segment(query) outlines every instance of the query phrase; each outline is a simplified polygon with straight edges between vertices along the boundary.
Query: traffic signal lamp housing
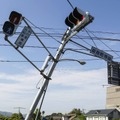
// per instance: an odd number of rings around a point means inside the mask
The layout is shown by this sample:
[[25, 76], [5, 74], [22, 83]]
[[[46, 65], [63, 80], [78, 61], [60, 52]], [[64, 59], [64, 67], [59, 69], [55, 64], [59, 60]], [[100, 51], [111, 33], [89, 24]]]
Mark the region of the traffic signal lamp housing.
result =
[[76, 7], [75, 8], [65, 20], [65, 24], [70, 27], [73, 31], [78, 31], [78, 32], [91, 22], [92, 22], [94, 18], [87, 12], [85, 12], [80, 9]]
[[13, 11], [10, 13], [9, 20], [10, 21], [6, 21], [3, 26], [3, 33], [7, 36], [13, 36], [11, 35], [15, 34], [16, 30], [21, 22], [23, 17], [21, 16], [23, 15], [15, 11]]
[[19, 13], [15, 11], [13, 11], [10, 13], [9, 20], [10, 22], [16, 25], [19, 25], [21, 22], [22, 18], [22, 14]]
[[14, 34], [15, 30], [15, 25], [12, 23], [8, 21], [6, 21], [3, 26], [3, 33], [8, 36], [10, 36]]

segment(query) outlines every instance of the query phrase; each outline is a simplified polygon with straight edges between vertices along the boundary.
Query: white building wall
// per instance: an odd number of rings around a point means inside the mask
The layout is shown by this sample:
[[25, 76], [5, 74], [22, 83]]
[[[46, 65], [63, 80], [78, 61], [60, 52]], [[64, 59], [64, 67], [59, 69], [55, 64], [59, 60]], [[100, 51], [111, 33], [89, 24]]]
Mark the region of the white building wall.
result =
[[87, 120], [108, 120], [108, 117], [102, 116], [90, 116], [85, 119]]
[[104, 116], [99, 116], [99, 120], [106, 120], [106, 117]]

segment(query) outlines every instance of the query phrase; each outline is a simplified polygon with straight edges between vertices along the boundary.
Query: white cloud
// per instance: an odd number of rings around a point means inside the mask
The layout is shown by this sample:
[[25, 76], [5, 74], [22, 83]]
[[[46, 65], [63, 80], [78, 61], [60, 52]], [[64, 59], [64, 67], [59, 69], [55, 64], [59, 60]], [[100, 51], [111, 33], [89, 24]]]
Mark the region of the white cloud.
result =
[[[45, 109], [47, 113], [51, 113], [56, 111], [61, 112], [70, 111], [70, 109], [77, 107], [81, 107], [87, 109], [89, 109], [93, 107], [103, 107], [105, 103], [105, 90], [106, 89], [102, 88], [102, 85], [107, 83], [107, 76], [106, 69], [97, 69], [99, 70], [81, 71], [74, 71], [64, 72], [55, 71], [50, 82], [43, 106], [43, 109]], [[21, 106], [26, 108], [25, 112], [28, 112], [28, 110], [37, 92], [36, 85], [41, 76], [38, 72], [32, 70], [28, 70], [23, 74], [16, 74], [0, 73], [0, 93], [1, 97], [0, 102], [1, 109], [5, 109], [6, 107], [9, 111], [9, 109], [17, 106]], [[10, 80], [12, 82], [5, 82], [4, 84], [3, 80], [6, 81]], [[62, 106], [66, 106], [65, 108]]]
[[67, 73], [63, 71], [64, 72], [58, 73], [60, 72], [55, 72], [53, 77], [52, 84], [61, 84], [65, 86], [65, 85], [68, 86], [74, 86], [79, 87], [79, 85], [91, 84], [93, 83], [95, 84], [99, 82], [105, 81], [107, 78], [107, 74], [106, 69], [97, 69], [97, 70], [81, 71], [70, 71]]
[[[92, 109], [96, 109], [105, 107], [105, 99], [106, 91], [102, 86], [102, 85], [107, 83], [107, 74], [106, 69], [96, 69], [98, 70], [82, 71], [70, 71], [67, 73], [63, 71], [64, 72], [60, 72], [60, 73], [56, 71], [52, 78], [54, 79], [51, 81], [50, 82], [50, 88], [47, 90], [49, 90], [46, 96], [45, 103], [45, 105], [48, 105], [44, 107], [46, 108], [46, 111], [50, 111], [51, 109], [55, 112], [56, 111], [61, 112], [59, 111], [67, 112], [65, 111], [69, 112], [72, 109], [76, 107], [77, 109], [78, 107], [81, 109], [83, 108], [88, 110]], [[58, 86], [54, 88], [56, 89], [52, 89], [53, 85], [57, 85]], [[52, 108], [52, 105], [55, 104], [56, 102], [55, 108]], [[50, 109], [47, 107], [49, 106], [50, 108]], [[50, 104], [47, 104], [48, 103]]]

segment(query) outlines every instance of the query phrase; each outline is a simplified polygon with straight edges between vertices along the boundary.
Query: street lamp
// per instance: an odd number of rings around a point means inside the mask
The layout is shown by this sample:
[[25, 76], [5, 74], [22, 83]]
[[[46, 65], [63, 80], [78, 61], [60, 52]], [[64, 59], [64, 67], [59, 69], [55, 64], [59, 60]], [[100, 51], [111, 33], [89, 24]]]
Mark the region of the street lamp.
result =
[[75, 61], [82, 65], [86, 64], [86, 62], [84, 61], [79, 60], [75, 59], [71, 59], [65, 58], [67, 59], [60, 59], [59, 62], [62, 61]]

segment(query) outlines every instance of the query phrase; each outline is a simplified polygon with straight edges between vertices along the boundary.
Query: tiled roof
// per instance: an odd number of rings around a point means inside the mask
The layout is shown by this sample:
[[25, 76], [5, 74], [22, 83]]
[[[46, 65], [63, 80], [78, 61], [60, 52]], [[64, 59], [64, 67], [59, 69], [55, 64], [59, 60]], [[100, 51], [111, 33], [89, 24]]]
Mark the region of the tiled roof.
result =
[[100, 110], [92, 110], [87, 113], [86, 112], [86, 116], [93, 115], [107, 115], [117, 109], [102, 109]]

